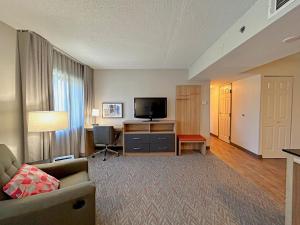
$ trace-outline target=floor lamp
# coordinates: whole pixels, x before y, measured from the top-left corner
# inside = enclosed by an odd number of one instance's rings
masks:
[[[50,143],[49,153],[51,161],[52,161],[52,146],[53,142],[52,137],[54,132],[59,130],[63,130],[69,127],[68,113],[67,112],[45,111],[32,111],[34,112],[29,112],[28,117],[28,132],[49,132],[50,139],[49,143]]]

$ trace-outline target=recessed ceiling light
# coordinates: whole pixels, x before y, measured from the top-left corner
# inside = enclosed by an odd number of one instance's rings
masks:
[[[300,35],[295,35],[297,36],[291,36],[286,38],[281,41],[284,43],[292,43],[292,42],[300,40]]]

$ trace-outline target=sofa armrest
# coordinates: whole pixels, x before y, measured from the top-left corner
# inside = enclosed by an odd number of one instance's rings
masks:
[[[47,173],[59,179],[70,175],[81,171],[87,171],[88,173],[88,160],[85,158],[81,158],[79,159],[70,160],[64,161],[51,163],[39,164],[33,165],[35,166]]]
[[[29,224],[33,225],[42,224],[46,225],[51,224],[95,224],[95,185],[90,181],[46,193],[40,194],[19,199],[0,201],[0,224],[4,224],[8,225],[13,224]]]

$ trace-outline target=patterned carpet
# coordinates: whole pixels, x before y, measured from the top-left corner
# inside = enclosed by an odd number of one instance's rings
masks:
[[[203,157],[199,152],[178,157],[163,157],[154,156],[109,158],[107,162],[102,162],[102,157],[99,155],[93,159],[89,159],[90,169],[90,175],[97,187],[96,199],[97,225],[284,225],[284,212],[277,203],[270,200],[259,188],[242,177],[212,154]]]

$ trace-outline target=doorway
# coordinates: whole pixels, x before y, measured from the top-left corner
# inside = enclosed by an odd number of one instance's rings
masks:
[[[231,114],[232,90],[232,86],[231,84],[227,84],[225,85],[221,85],[219,89],[219,113],[218,117],[219,129],[218,135],[219,139],[220,139],[228,143],[230,143],[231,133]]]
[[[282,153],[282,149],[286,148],[290,148],[291,140],[291,124],[293,84],[293,77],[277,77],[267,76],[263,78],[262,86],[262,90],[261,125],[261,144],[262,154],[263,158],[284,158],[284,154]]]

